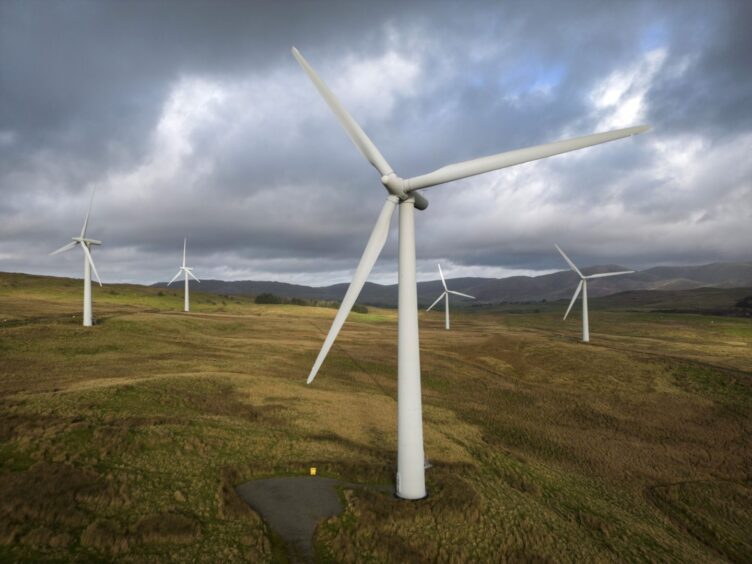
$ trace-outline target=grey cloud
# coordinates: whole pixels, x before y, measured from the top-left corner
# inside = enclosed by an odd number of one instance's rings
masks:
[[[79,274],[77,258],[33,258],[17,249],[19,240],[39,254],[57,247],[79,227],[89,187],[99,185],[92,227],[107,245],[98,251],[114,278],[153,281],[162,265],[171,265],[183,234],[188,234],[197,264],[216,273],[255,272],[285,280],[342,281],[356,263],[385,194],[373,169],[362,159],[288,53],[295,43],[328,82],[336,82],[353,62],[378,60],[391,52],[418,66],[420,75],[413,85],[408,76],[368,76],[375,92],[360,93],[374,103],[390,92],[395,105],[378,115],[354,101],[353,113],[401,176],[419,174],[451,162],[592,131],[606,114],[594,108],[589,95],[611,74],[630,70],[650,48],[666,51],[661,69],[651,78],[642,98],[645,119],[655,125],[652,134],[592,149],[576,159],[559,157],[509,173],[494,173],[425,192],[432,206],[419,216],[418,253],[421,270],[441,258],[460,267],[546,269],[561,267],[550,246],[554,239],[571,246],[585,262],[622,262],[629,265],[749,259],[741,240],[750,235],[750,168],[723,160],[736,147],[750,145],[750,66],[749,3],[731,1],[595,3],[583,1],[478,3],[228,2],[6,2],[0,5],[0,229],[0,269]],[[170,170],[169,151],[160,153],[157,125],[180,82],[193,78],[220,86],[228,96],[213,116],[181,135],[192,149]],[[703,143],[690,178],[679,169],[690,168],[655,151],[662,141],[682,152],[684,139]],[[374,276],[385,280],[396,271],[394,230]]]

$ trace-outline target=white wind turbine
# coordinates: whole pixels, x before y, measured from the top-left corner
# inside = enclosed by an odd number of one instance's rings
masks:
[[[56,250],[50,253],[50,256],[67,251],[79,245],[84,253],[84,288],[83,311],[83,326],[92,326],[92,309],[91,286],[91,271],[93,270],[98,282],[101,287],[102,285],[101,280],[94,264],[90,249],[91,245],[101,245],[101,241],[86,238],[86,232],[93,201],[95,191],[92,189],[89,206],[81,232],[78,237],[73,237],[71,242]]]
[[[170,281],[167,285],[168,286],[178,278],[183,273],[185,278],[184,283],[184,312],[190,312],[189,291],[189,276],[200,283],[200,281],[193,273],[192,268],[186,266],[186,254],[187,238],[184,238],[184,244],[182,265],[175,276]]]
[[[371,234],[352,280],[307,380],[309,384],[313,381],[375,263],[386,241],[393,212],[399,204],[399,223],[398,384],[398,454],[396,484],[396,495],[404,499],[419,499],[426,496],[422,417],[414,226],[414,208],[424,210],[429,203],[417,190],[530,161],[638,134],[649,128],[643,126],[596,134],[508,152],[449,165],[427,174],[407,179],[398,177],[376,147],[298,51],[293,47],[292,52],[360,152],[378,171],[383,185],[389,193]]]
[[[439,263],[438,267],[444,291],[426,311],[430,311],[443,298],[445,298],[445,329],[450,330],[449,311],[449,294],[453,294],[471,299],[475,299],[475,297],[462,293],[456,291],[452,291],[448,289],[442,270]]]
[[[624,271],[605,273],[600,273],[587,276],[583,275],[580,271],[556,243],[555,246],[556,248],[571,268],[581,279],[570,302],[569,306],[563,318],[565,321],[581,290],[582,292],[582,328],[583,334],[582,338],[583,342],[590,342],[589,333],[588,306],[587,299],[587,281],[592,279],[608,277],[626,274],[634,273],[634,271]]]

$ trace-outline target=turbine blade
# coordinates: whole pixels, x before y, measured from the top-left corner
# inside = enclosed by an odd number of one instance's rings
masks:
[[[575,272],[582,278],[584,277],[580,271],[576,266],[563,251],[556,243],[555,246],[556,248],[568,264],[573,271]]]
[[[382,177],[393,172],[390,166],[370,139],[342,105],[333,93],[295,47],[292,47],[292,54],[307,74],[320,94],[341,123],[348,135],[361,153],[379,172]]]
[[[93,202],[95,191],[95,187],[93,187],[91,193],[89,206],[87,212],[84,223],[82,228],[80,237],[83,238],[85,237],[89,218]]]
[[[439,274],[440,272],[441,281],[445,291],[449,291],[448,290],[442,270],[440,264],[438,264]]]
[[[48,254],[51,256],[70,250],[80,243],[77,242],[79,241],[73,241],[69,243],[68,243],[62,247]]]
[[[585,277],[586,279],[590,279],[607,277],[620,275],[633,273],[636,271],[618,271],[620,272],[602,273],[586,276]]]
[[[647,130],[650,126],[638,126],[608,132],[604,132],[506,152],[448,165],[426,174],[412,178],[407,181],[407,192],[429,187],[535,160],[639,134]]]
[[[169,286],[170,285],[180,276],[183,271],[182,267],[177,273],[170,281],[167,285]]]
[[[186,254],[187,238],[184,238],[184,242],[183,257],[182,266],[185,267],[186,265]]]
[[[385,244],[389,232],[390,222],[398,201],[397,196],[389,195],[380,213],[372,231],[365,249],[349,286],[323,345],[307,379],[308,385],[312,382],[327,355],[369,275]]]
[[[437,305],[446,294],[446,291],[445,291],[432,303],[430,307],[428,307],[426,311],[430,311],[435,305]]]
[[[571,300],[568,308],[563,318],[565,321],[574,304],[581,290],[584,283],[584,282],[585,281],[581,280],[578,285],[574,294]]]
[[[449,293],[464,297],[472,299],[476,299],[474,296],[468,295],[460,292],[448,290],[447,289],[448,293]]]
[[[198,282],[200,283],[200,280],[189,270],[187,270],[188,275]]]
[[[81,246],[92,269],[100,286],[102,286],[102,283],[95,266],[92,256],[88,247],[86,244],[82,244]]]

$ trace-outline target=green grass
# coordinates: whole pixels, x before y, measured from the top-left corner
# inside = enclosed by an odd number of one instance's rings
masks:
[[[257,305],[246,299],[228,300],[195,292],[192,314],[182,314],[182,294],[158,296],[159,289],[120,285],[94,291],[96,327],[80,328],[80,281],[2,274],[0,288],[0,561],[282,561],[285,553],[280,541],[234,493],[233,486],[256,477],[305,474],[312,465],[323,475],[370,484],[393,482],[396,448],[396,311],[377,309],[350,317],[314,385],[304,382],[335,311],[327,308]],[[752,333],[749,319],[595,309],[591,317],[592,344],[579,343],[579,318],[562,322],[554,306],[537,313],[457,311],[451,332],[443,330],[443,317],[420,313],[426,454],[434,466],[427,472],[429,499],[409,504],[372,489],[343,490],[346,512],[321,524],[315,538],[319,561],[473,561],[484,562],[544,560],[707,562],[717,560],[748,561],[752,553],[749,468],[752,462]]]

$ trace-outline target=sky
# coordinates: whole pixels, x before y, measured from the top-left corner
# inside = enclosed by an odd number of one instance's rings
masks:
[[[435,279],[438,261],[449,277],[541,274],[566,268],[552,245],[556,241],[579,265],[616,264],[631,268],[752,260],[752,3],[744,0],[411,2],[247,2],[201,1],[63,2],[0,0],[0,271],[81,277],[83,254],[78,250],[47,256],[80,232],[91,192],[96,191],[87,235],[104,242],[92,252],[103,282],[151,283],[170,279],[180,266],[183,238],[188,237],[188,261],[199,278],[273,280],[318,286],[349,281],[386,195],[377,172],[361,156],[290,53],[295,45],[347,108],[401,177],[415,176],[458,161],[596,132],[645,123],[653,128],[642,135],[428,189],[429,209],[416,212],[418,280]],[[389,284],[397,280],[397,213],[390,238],[369,280]]]

